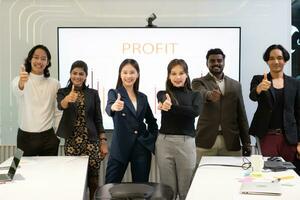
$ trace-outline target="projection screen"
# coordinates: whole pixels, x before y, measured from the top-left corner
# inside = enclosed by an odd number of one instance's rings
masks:
[[[156,109],[157,106],[156,93],[165,88],[165,83],[167,76],[167,66],[170,61],[175,58],[183,59],[187,62],[189,69],[189,75],[191,79],[205,75],[208,71],[206,65],[206,54],[209,49],[214,48],[221,48],[226,55],[224,72],[227,75],[239,81],[240,71],[240,27],[164,27],[160,28],[104,27],[58,27],[58,50],[59,72],[59,79],[62,87],[65,87],[70,76],[70,68],[72,63],[77,60],[82,60],[86,62],[89,68],[87,82],[90,88],[98,89],[100,95],[104,129],[113,129],[112,119],[105,112],[105,107],[107,99],[107,93],[110,88],[115,88],[118,75],[118,69],[121,62],[127,58],[133,58],[139,63],[140,69],[140,85],[139,90],[147,95],[151,108],[160,125],[160,111]]]

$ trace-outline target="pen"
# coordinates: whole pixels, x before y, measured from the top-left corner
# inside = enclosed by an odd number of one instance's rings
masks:
[[[273,177],[276,178],[274,182],[278,182],[282,180],[285,180],[294,178],[294,176],[290,176],[292,175],[288,176],[283,176]],[[272,182],[273,182],[273,181],[272,180]]]
[[[281,179],[280,178],[276,178],[276,179],[271,181],[272,183],[276,183],[280,182]]]

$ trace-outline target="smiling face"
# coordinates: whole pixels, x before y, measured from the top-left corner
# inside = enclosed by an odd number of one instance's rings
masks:
[[[87,77],[87,76],[85,72],[82,68],[76,67],[71,71],[70,76],[70,78],[72,82],[75,87],[81,87],[85,81]]]
[[[209,56],[207,62],[207,66],[209,70],[213,75],[217,77],[221,75],[223,72],[225,62],[222,54],[212,54],[210,55]]]
[[[38,75],[43,75],[45,69],[49,63],[46,52],[42,49],[39,48],[34,51],[32,58],[30,62],[31,64],[31,73]]]
[[[277,73],[283,72],[283,69],[286,62],[285,62],[282,51],[279,49],[274,49],[270,52],[269,59],[267,62],[269,66],[270,70],[270,72]]]
[[[171,70],[171,71],[169,75],[169,79],[174,87],[183,87],[186,81],[187,77],[187,75],[184,70],[182,66],[180,65],[175,65]]]
[[[139,76],[139,75],[136,69],[130,64],[126,64],[122,69],[120,73],[120,78],[121,76],[122,83],[125,88],[129,88],[133,87],[134,84]]]

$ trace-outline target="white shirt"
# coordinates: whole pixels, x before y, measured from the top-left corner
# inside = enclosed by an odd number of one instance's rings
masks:
[[[225,76],[223,73],[223,78],[221,79],[216,78],[213,74],[209,72],[209,74],[213,77],[217,84],[223,96],[225,93],[225,85],[224,76]],[[221,131],[222,129],[221,124],[219,124],[219,126],[218,130]]]
[[[135,111],[137,111],[137,101],[132,101],[132,103],[134,107]]]
[[[220,79],[216,78],[213,74],[209,72],[209,74],[213,77],[217,84],[223,96],[225,93],[225,85],[224,76],[225,76],[224,74],[222,79]]]
[[[18,105],[18,118],[19,128],[27,132],[40,132],[48,130],[53,127],[56,129],[59,123],[62,113],[62,112],[57,109],[56,97],[58,89],[60,88],[60,84],[56,79],[50,78],[46,78],[42,75],[37,75],[30,73],[28,81],[25,83],[23,91],[18,88],[19,76],[14,79],[12,83],[12,88],[15,95],[17,99]]]

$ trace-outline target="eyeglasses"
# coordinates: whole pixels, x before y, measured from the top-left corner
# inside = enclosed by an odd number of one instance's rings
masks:
[[[251,167],[251,163],[248,158],[244,157],[243,158],[243,164],[241,165],[242,169],[246,170],[250,168]]]

